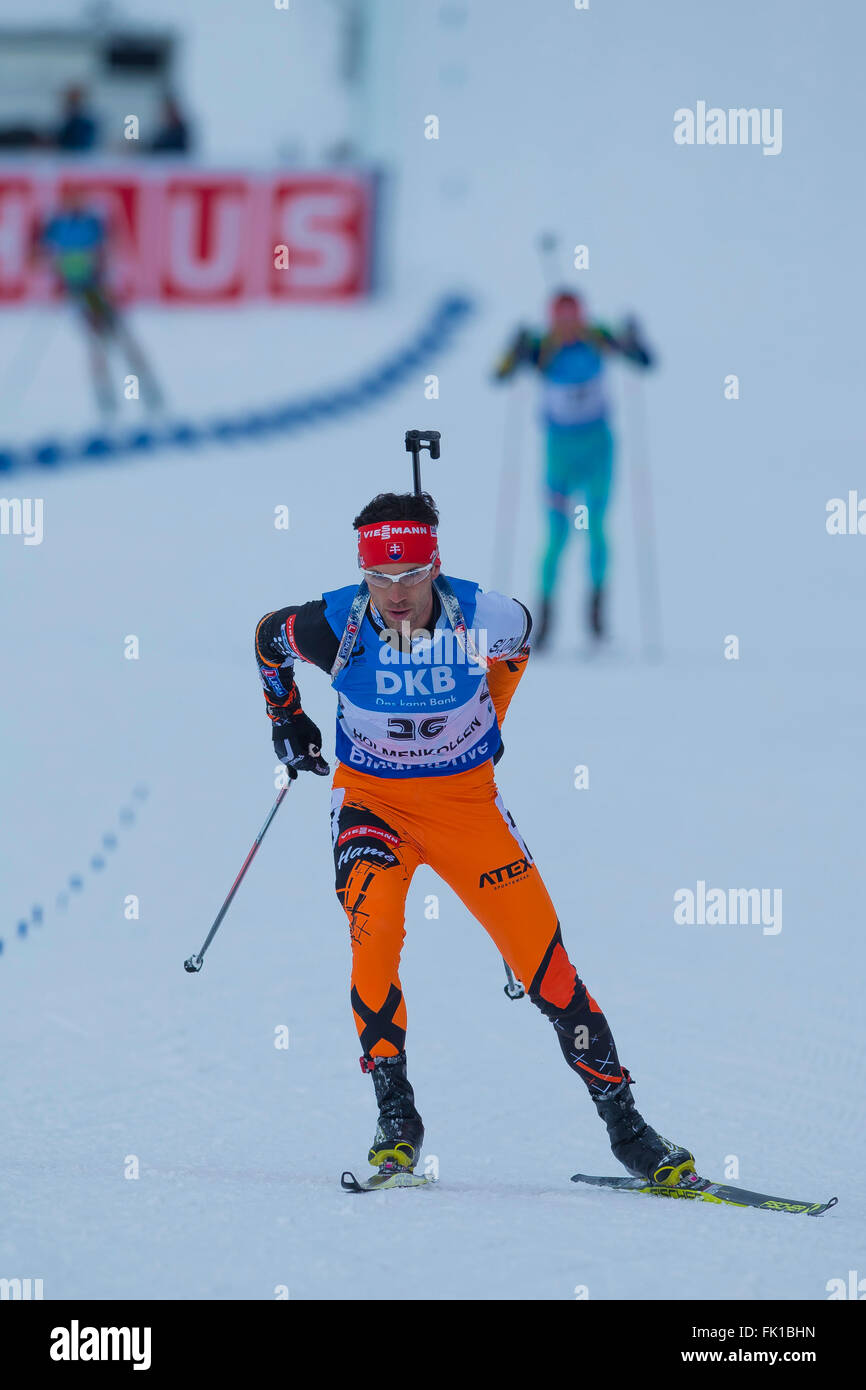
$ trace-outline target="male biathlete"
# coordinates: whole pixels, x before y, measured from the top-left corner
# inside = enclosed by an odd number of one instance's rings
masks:
[[[548,331],[540,335],[521,328],[494,370],[495,380],[506,380],[524,365],[537,369],[543,380],[542,415],[546,438],[545,490],[547,510],[547,539],[540,566],[539,622],[535,640],[536,651],[549,644],[559,564],[572,526],[572,497],[577,494],[586,502],[588,518],[590,584],[589,627],[594,639],[605,636],[605,600],[608,560],[605,519],[613,475],[614,439],[608,420],[609,410],[604,383],[604,359],[617,353],[639,367],[650,367],[653,360],[632,319],[619,334],[587,318],[581,299],[567,290],[551,299]]]
[[[501,753],[500,727],[529,658],[531,618],[521,602],[441,573],[437,536],[438,513],[429,493],[377,495],[354,519],[362,581],[326,593],[318,600],[268,613],[256,627],[255,649],[277,756],[294,779],[300,770],[327,776],[320,731],[303,710],[293,668],[299,658],[330,674],[338,701],[331,821],[337,896],[349,920],[352,953],[351,1002],[362,1048],[361,1069],[372,1077],[380,1116],[368,1160],[383,1172],[415,1169],[425,1133],[406,1071],[407,1012],[399,975],[407,892],[416,867],[427,863],[449,884],[490,936],[515,976],[528,984],[529,997],[553,1024],[565,1059],[584,1082],[608,1131],[614,1154],[635,1177],[672,1185],[695,1166],[691,1153],[660,1136],[638,1113],[605,1016],[578,977],[563,944],[559,921],[538,869],[497,789],[492,766]]]

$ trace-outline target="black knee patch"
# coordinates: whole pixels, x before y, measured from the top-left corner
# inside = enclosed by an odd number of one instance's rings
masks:
[[[405,1030],[394,1023],[394,1016],[402,1000],[402,993],[393,983],[389,989],[388,995],[382,1007],[376,1011],[366,1005],[355,987],[351,991],[352,1008],[365,1025],[360,1038],[365,1058],[369,1056],[373,1047],[380,1041],[387,1041],[396,1047],[399,1054],[405,1050]]]

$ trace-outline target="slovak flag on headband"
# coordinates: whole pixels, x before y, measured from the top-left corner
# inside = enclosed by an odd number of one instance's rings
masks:
[[[358,562],[361,569],[375,569],[379,564],[406,563],[421,567],[438,559],[437,528],[430,524],[409,520],[367,524],[358,528]]]

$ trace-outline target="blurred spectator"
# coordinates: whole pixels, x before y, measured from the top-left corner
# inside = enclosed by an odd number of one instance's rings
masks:
[[[190,133],[189,126],[173,96],[167,96],[163,103],[160,125],[150,147],[151,151],[157,153],[187,153],[190,147]]]
[[[69,151],[90,150],[95,145],[97,134],[97,124],[95,118],[87,109],[86,92],[81,87],[71,87],[66,92],[64,98],[64,118],[55,135],[55,143],[61,149]]]
[[[355,143],[351,137],[345,137],[325,149],[323,155],[325,163],[334,166],[352,164],[359,162],[359,153]]]

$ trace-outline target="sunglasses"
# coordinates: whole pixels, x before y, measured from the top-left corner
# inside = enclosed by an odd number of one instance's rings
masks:
[[[363,570],[364,578],[370,587],[375,588],[387,589],[391,584],[403,587],[413,587],[421,583],[432,571],[436,562],[432,561],[427,565],[392,575],[373,570]]]

